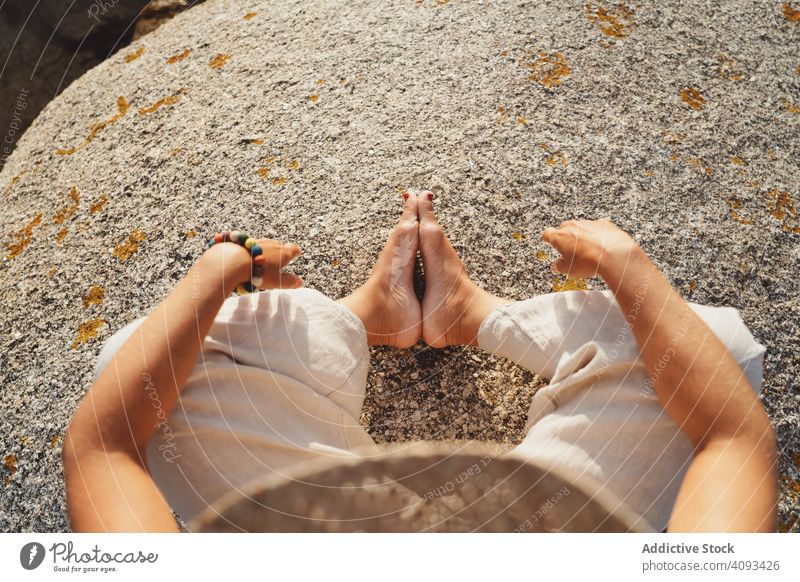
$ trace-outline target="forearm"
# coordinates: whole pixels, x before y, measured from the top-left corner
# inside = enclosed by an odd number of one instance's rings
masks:
[[[236,285],[249,276],[249,258],[243,250],[232,245],[220,245],[207,251],[121,348],[88,392],[70,426],[71,444],[79,449],[100,448],[104,451],[125,451],[139,456],[155,429],[172,410],[199,354],[203,342],[221,305]]]
[[[641,250],[637,246],[625,260],[609,261],[600,272],[614,294],[624,315],[631,326],[640,349],[642,359],[654,386],[655,392],[666,411],[697,447],[711,438],[727,438],[747,436],[759,439],[770,430],[768,419],[741,369],[722,343],[672,287]]]

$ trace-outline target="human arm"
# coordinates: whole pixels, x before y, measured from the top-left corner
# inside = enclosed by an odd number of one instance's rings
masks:
[[[87,393],[68,427],[63,446],[63,459],[68,509],[73,531],[177,531],[172,513],[146,469],[145,449],[155,429],[172,410],[200,352],[202,344],[223,302],[238,284],[250,278],[251,259],[247,251],[233,243],[216,244],[206,251],[187,274],[124,344]],[[258,241],[264,252],[254,262],[264,268],[264,288],[299,286],[303,282],[297,277],[280,270],[301,252],[295,245],[282,245],[276,241]]]
[[[722,343],[672,287],[634,240],[607,220],[594,221],[567,221],[558,229],[547,229],[542,237],[563,255],[554,265],[555,270],[576,277],[601,276],[612,291],[637,340],[643,362],[653,383],[656,395],[667,413],[689,438],[694,448],[694,455],[679,492],[669,524],[669,531],[774,531],[777,488],[775,471],[776,447],[770,422],[743,372]]]

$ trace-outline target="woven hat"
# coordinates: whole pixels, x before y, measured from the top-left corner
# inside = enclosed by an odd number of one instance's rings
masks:
[[[368,456],[321,459],[279,474],[271,474],[225,496],[188,525],[190,531],[215,532],[514,532],[595,532],[651,531],[646,522],[602,486],[565,469],[507,455],[499,447],[471,444],[462,446],[425,442],[389,446],[376,455],[372,450]]]

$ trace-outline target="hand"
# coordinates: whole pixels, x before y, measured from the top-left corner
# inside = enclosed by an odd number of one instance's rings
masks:
[[[572,220],[562,223],[558,229],[549,228],[544,231],[542,239],[556,249],[562,256],[552,264],[553,271],[575,277],[591,277],[599,274],[605,277],[604,272],[610,267],[623,269],[639,249],[637,243],[627,234],[607,219],[595,220]]]
[[[286,289],[291,289],[303,287],[303,278],[283,270],[289,263],[302,254],[301,248],[294,244],[284,244],[279,241],[271,239],[260,239],[256,242],[262,249],[262,253],[253,260],[254,266],[263,269],[263,282],[258,288],[264,290],[277,288]]]
[[[225,273],[225,281],[231,281],[233,286],[251,280],[252,269],[256,267],[262,271],[262,282],[258,289],[265,290],[278,288],[291,289],[302,287],[304,281],[300,277],[282,270],[292,261],[302,254],[300,248],[294,244],[284,244],[279,241],[271,239],[257,239],[257,244],[262,248],[262,254],[252,259],[248,250],[238,244],[229,242],[212,245],[202,257],[208,265],[213,265]]]

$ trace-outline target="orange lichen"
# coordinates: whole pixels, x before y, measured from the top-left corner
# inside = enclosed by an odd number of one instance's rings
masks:
[[[568,165],[568,161],[564,154],[560,151],[556,151],[546,158],[545,161],[548,165],[553,166],[560,165],[565,167]]]
[[[299,161],[297,160],[293,160],[287,165],[288,169],[294,171],[299,170],[301,166]]]
[[[541,250],[536,252],[535,256],[538,261],[542,262],[549,262],[549,254],[545,251]]]
[[[142,46],[134,51],[127,54],[124,58],[125,63],[130,63],[136,60],[141,57],[145,50],[146,49]]]
[[[319,86],[323,86],[326,82],[326,80],[324,79],[320,79],[316,80],[316,85]]]
[[[651,169],[649,169],[645,171],[644,175],[647,177],[653,177],[654,175],[654,171]]]
[[[262,145],[264,144],[264,140],[260,138],[248,138],[244,140],[246,143],[256,145]]]
[[[71,200],[70,204],[60,209],[54,216],[52,220],[53,224],[62,224],[68,219],[73,217],[76,213],[79,206],[80,198],[76,187],[74,187],[69,191],[69,196]]]
[[[752,224],[753,222],[752,218],[747,218],[741,213],[741,209],[742,205],[741,201],[734,195],[730,199],[726,200],[726,204],[730,207],[730,213],[733,220],[742,224]]]
[[[511,235],[514,240],[518,242],[524,241],[525,237],[522,233],[518,232],[513,232]]]
[[[177,148],[173,148],[170,152],[170,157],[174,157],[181,153],[184,149],[185,148],[179,147],[175,147]]]
[[[534,81],[547,88],[553,88],[560,84],[564,78],[570,74],[570,69],[564,56],[560,53],[556,52],[552,53],[540,52],[537,60],[527,64],[533,70],[529,76],[529,80]]]
[[[341,260],[339,259],[333,259],[331,263],[331,266],[335,268],[341,265]]]
[[[699,111],[703,109],[705,105],[705,100],[699,90],[695,88],[690,87],[682,89],[679,93],[681,99],[691,107],[696,110]]]
[[[57,433],[52,436],[50,440],[50,447],[51,449],[55,449],[58,445],[61,439],[61,435]]]
[[[52,278],[56,273],[57,272],[57,268],[55,267],[51,267],[53,268],[50,268],[47,274],[48,279],[49,278]]]
[[[107,323],[103,318],[97,318],[88,321],[80,325],[75,338],[70,347],[71,351],[75,349],[80,345],[85,343],[97,337],[99,329]]]
[[[663,133],[663,139],[665,144],[670,145],[677,145],[683,142],[685,134],[676,131],[664,130]]]
[[[54,152],[58,155],[71,155],[82,149],[92,141],[100,131],[113,124],[125,115],[129,108],[129,104],[125,98],[120,96],[117,101],[118,112],[113,116],[105,121],[97,123],[90,127],[90,131],[83,143],[76,147],[65,149],[58,149]]]
[[[794,9],[788,2],[784,2],[782,8],[784,17],[791,22],[800,22],[800,10]]]
[[[773,189],[768,192],[767,209],[769,213],[781,224],[781,228],[787,232],[791,232],[795,234],[800,234],[800,217],[796,208],[790,192]]]
[[[265,167],[261,167],[256,170],[257,174],[263,179],[267,179],[269,177],[270,169],[271,168]]]
[[[15,455],[11,454],[5,456],[4,461],[4,466],[7,473],[4,480],[4,486],[8,486],[17,470],[17,459]]]
[[[285,176],[280,176],[272,179],[272,185],[275,186],[282,186],[286,184],[288,180]]]
[[[744,161],[741,157],[737,156],[732,156],[731,158],[731,162],[733,165],[740,166],[747,166],[747,162]]]
[[[315,103],[319,100],[319,96],[317,94],[313,94],[309,96],[309,100],[313,103]]]
[[[167,58],[166,61],[167,64],[174,64],[183,60],[187,58],[191,54],[191,50],[187,48],[183,51],[179,53],[173,55]]]
[[[777,155],[776,151],[772,148],[768,148],[768,157],[773,161],[777,160]]]
[[[713,174],[713,170],[710,166],[706,166],[700,159],[694,157],[690,157],[685,161],[690,165],[705,173],[705,174],[709,176]]]
[[[517,119],[517,123],[520,125],[525,126],[527,125],[527,119],[523,116],[519,116]]]
[[[187,230],[184,234],[185,237],[191,239],[191,238],[195,238],[197,235],[196,231],[193,229]]]
[[[110,198],[106,194],[102,194],[96,201],[91,204],[89,210],[90,214],[95,214],[101,211],[105,206]]]
[[[607,7],[604,2],[587,2],[584,7],[584,11],[586,18],[596,26],[601,32],[608,36],[619,39],[625,38],[631,34],[634,28],[633,13],[631,9],[621,3],[611,7]]]
[[[22,171],[11,179],[11,180],[7,186],[4,190],[4,195],[7,195],[26,173],[26,171]]]
[[[691,280],[689,284],[689,286],[690,290],[694,291],[697,287],[697,283],[695,280]]]
[[[231,58],[231,55],[224,53],[220,53],[213,58],[209,63],[209,67],[213,68],[218,70],[224,67]]]
[[[116,246],[111,255],[118,258],[121,262],[125,261],[138,251],[139,243],[145,240],[146,237],[143,231],[137,228],[129,235],[126,241]]]
[[[717,56],[718,61],[717,72],[719,78],[735,81],[741,80],[744,76],[744,75],[738,67],[736,62],[730,57],[721,52]]]
[[[41,214],[37,214],[32,220],[14,236],[17,240],[7,245],[8,255],[6,256],[7,260],[13,259],[20,255],[31,242],[34,228],[40,224],[42,218]]]
[[[788,98],[786,99],[785,100],[785,107],[788,112],[793,113],[800,113],[800,105],[794,105]]]
[[[57,244],[61,244],[66,237],[68,233],[68,227],[64,225],[58,232],[56,236],[56,242]]]
[[[83,307],[87,308],[93,305],[98,305],[103,303],[105,294],[105,291],[103,287],[98,285],[94,285],[83,295],[82,299]]]
[[[256,12],[247,12],[243,17],[244,20],[250,20],[254,18],[257,14]]]
[[[800,75],[800,65],[798,65],[796,69],[796,72],[799,77]]]
[[[562,282],[559,277],[554,277],[552,285],[552,291],[557,292],[580,290],[588,290],[589,288],[586,278],[574,278],[567,276]]]
[[[163,98],[147,107],[140,108],[137,112],[141,115],[148,115],[153,113],[163,107],[173,105],[178,102],[184,93],[184,89],[179,89],[178,92],[170,96]]]

